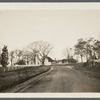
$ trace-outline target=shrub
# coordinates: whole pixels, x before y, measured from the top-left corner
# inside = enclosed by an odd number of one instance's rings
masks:
[[[20,60],[15,64],[22,65],[26,65],[25,61],[24,60]]]

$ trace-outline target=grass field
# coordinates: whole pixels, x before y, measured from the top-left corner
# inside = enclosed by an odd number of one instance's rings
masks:
[[[34,67],[30,66],[32,67],[26,67],[23,69],[18,70],[14,71],[7,72],[3,73],[5,72],[0,73],[0,92],[1,92],[9,88],[14,87],[14,86],[23,82],[31,78],[36,76],[49,70],[50,68],[50,66],[38,66]]]
[[[80,63],[78,64],[74,64],[75,67],[73,67],[77,70],[81,70],[80,71],[84,72],[85,75],[92,78],[96,78],[100,80],[100,63],[99,63],[94,66],[92,66],[90,67]]]

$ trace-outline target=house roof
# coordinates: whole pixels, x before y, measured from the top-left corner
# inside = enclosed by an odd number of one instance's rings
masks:
[[[54,60],[50,57],[46,56],[45,58],[47,58],[49,62],[52,62]]]

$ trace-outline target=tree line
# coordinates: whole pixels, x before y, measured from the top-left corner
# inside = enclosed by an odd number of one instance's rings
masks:
[[[75,54],[80,56],[82,64],[83,62],[83,56],[86,60],[86,62],[90,63],[95,65],[95,62],[99,62],[100,56],[100,40],[94,39],[95,38],[84,39],[80,38],[79,40],[78,38],[77,44],[75,46]]]
[[[1,64],[6,63],[3,65],[4,67],[8,64],[6,60],[10,59],[11,65],[18,64],[20,65],[23,64],[29,65],[30,63],[33,64],[33,63],[36,64],[36,56],[37,58],[41,63],[41,64],[45,65],[44,64],[45,57],[48,57],[51,52],[53,48],[53,47],[50,43],[42,41],[37,41],[33,42],[28,45],[22,50],[17,49],[9,52],[8,54],[7,46],[4,46],[3,50],[2,48],[2,53],[0,59]],[[83,62],[83,58],[85,58],[87,62],[93,65],[94,64],[95,66],[95,62],[98,62],[100,58],[100,40],[94,39],[95,38],[91,38],[85,39],[82,38],[78,39],[76,44],[75,44],[74,48],[68,48],[64,49],[63,54],[64,55],[66,59],[68,59],[69,62],[77,62],[77,60],[72,58],[77,55],[80,56],[82,64]],[[75,50],[74,51],[74,52],[71,51]],[[64,61],[65,63],[65,60]]]
[[[42,64],[44,64],[44,58],[48,56],[50,53],[53,47],[50,43],[42,41],[36,41],[32,43],[31,43],[28,45],[22,50],[19,49],[13,50],[8,53],[7,46],[4,46],[2,50],[1,59],[0,61],[2,65],[2,61],[3,60],[7,62],[3,62],[4,63],[6,63],[6,67],[8,64],[7,59],[8,61],[8,58],[11,63],[11,65],[20,64],[18,65],[24,64],[29,65],[29,61],[30,63],[34,63],[35,65],[36,61],[36,56],[37,58],[41,63]],[[9,57],[6,57],[7,56]]]
[[[100,40],[98,40],[93,38],[89,38],[85,39],[81,38],[79,39],[78,39],[76,44],[74,45],[73,50],[74,53],[72,53],[72,48],[68,48],[64,49],[63,54],[67,60],[68,59],[73,58],[75,56],[79,56],[81,60],[81,63],[83,63],[83,57],[85,59],[88,64],[93,64],[90,66],[95,65],[95,63],[99,62],[100,58]]]

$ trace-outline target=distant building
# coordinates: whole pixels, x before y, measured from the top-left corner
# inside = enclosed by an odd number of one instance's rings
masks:
[[[57,60],[56,63],[58,64],[62,64],[62,60]]]
[[[39,66],[43,64],[42,61],[42,60],[37,54],[36,56],[32,58],[27,62],[27,60],[23,60],[25,61],[25,65],[32,66]],[[47,56],[46,56],[42,58],[44,59],[44,65],[51,65],[53,60],[51,60],[53,59]],[[18,65],[17,62],[18,62],[18,58],[16,57],[15,57],[12,62],[12,65]],[[11,62],[9,58],[9,66],[11,66]],[[22,60],[24,59],[19,59]]]
[[[37,54],[33,59],[34,60],[30,60],[29,65],[36,66],[38,66],[42,64]]]
[[[51,65],[53,60],[49,57],[45,57],[44,61],[44,65]]]
[[[62,63],[68,64],[68,59],[64,59],[63,58]]]
[[[68,59],[56,60],[56,64],[65,64],[72,63],[76,63],[77,61],[75,59],[72,58]]]

